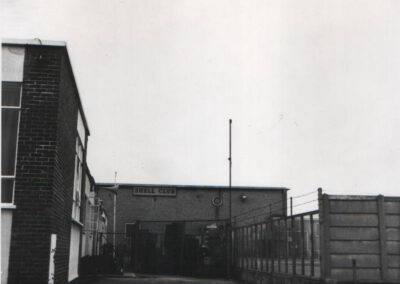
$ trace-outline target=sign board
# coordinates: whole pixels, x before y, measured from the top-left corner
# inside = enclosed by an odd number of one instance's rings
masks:
[[[176,188],[164,187],[134,187],[133,190],[133,195],[136,196],[156,196],[175,197],[176,195]]]

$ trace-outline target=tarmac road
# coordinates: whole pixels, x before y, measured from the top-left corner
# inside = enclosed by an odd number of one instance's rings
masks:
[[[117,278],[109,277],[101,278],[97,281],[92,284],[126,284],[130,283],[135,284],[151,284],[155,283],[156,284],[171,283],[182,284],[186,283],[191,284],[238,284],[238,282],[228,280],[214,279],[201,279],[185,277],[175,276],[139,276],[135,277],[123,277]]]

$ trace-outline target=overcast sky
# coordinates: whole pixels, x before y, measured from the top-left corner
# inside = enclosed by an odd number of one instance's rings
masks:
[[[233,185],[272,186],[288,186],[294,196],[322,187],[329,193],[355,193],[399,195],[400,171],[400,1],[321,1],[251,1],[186,1],[134,1],[92,0],[38,1],[2,0],[2,38],[35,38],[66,41],[91,133],[88,150],[89,167],[97,182],[113,182],[116,170],[118,182],[228,185],[228,119],[233,118]]]

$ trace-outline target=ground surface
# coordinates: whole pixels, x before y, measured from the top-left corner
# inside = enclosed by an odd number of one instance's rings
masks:
[[[157,284],[170,283],[185,284],[183,283],[196,284],[237,284],[238,282],[231,281],[227,280],[215,279],[201,279],[185,277],[173,276],[142,276],[142,277],[138,275],[137,277],[128,277],[120,278],[108,277],[98,278],[100,279],[92,284],[126,284],[130,283],[135,284],[150,284],[155,283]]]

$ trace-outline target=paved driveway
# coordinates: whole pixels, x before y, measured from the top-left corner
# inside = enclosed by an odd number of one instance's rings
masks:
[[[130,283],[135,284],[151,284],[155,283],[157,284],[168,283],[185,284],[183,283],[196,284],[237,284],[238,282],[231,281],[227,280],[203,279],[190,278],[186,277],[168,276],[145,276],[141,277],[139,276],[137,277],[111,278],[113,277],[100,278],[99,281],[94,282],[93,284],[126,284]]]

